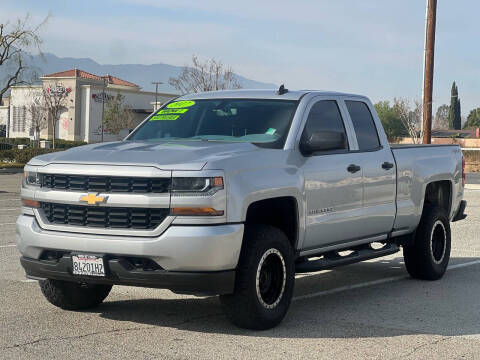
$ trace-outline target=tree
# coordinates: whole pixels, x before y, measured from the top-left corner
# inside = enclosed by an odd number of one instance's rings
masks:
[[[22,19],[18,19],[14,24],[6,23],[0,23],[0,65],[6,74],[5,78],[0,79],[0,105],[2,102],[3,97],[12,86],[27,83],[26,72],[29,68],[26,62],[26,58],[29,57],[27,50],[37,50],[41,55],[41,49],[42,41],[38,34],[39,29],[47,22],[48,16],[39,24],[33,27],[29,25],[30,19],[28,15]]]
[[[461,129],[461,108],[460,99],[458,95],[458,88],[455,82],[453,82],[451,92],[451,102],[449,110],[449,128],[458,130]]]
[[[423,117],[423,107],[421,102],[417,100],[413,100],[413,108],[410,104],[410,101],[406,99],[399,99],[395,98],[393,107],[395,111],[398,115],[407,131],[414,144],[421,144],[423,137],[422,121]]]
[[[61,114],[66,110],[67,106],[67,99],[71,89],[65,87],[62,82],[56,82],[52,85],[46,85],[42,88],[41,93],[41,102],[43,105],[48,122],[52,129],[53,135],[53,148],[55,148],[56,130],[56,126],[59,120]]]
[[[47,128],[48,124],[48,115],[43,102],[43,98],[42,93],[32,91],[30,94],[32,101],[27,107],[27,112],[30,118],[30,125],[34,132],[34,140],[39,140],[41,131]]]
[[[398,113],[395,110],[390,104],[389,101],[380,101],[374,105],[375,108],[378,114],[389,141],[394,141],[398,138],[408,136],[408,132],[405,127],[400,118]]]
[[[435,129],[449,129],[449,106],[445,104],[444,104],[440,106],[439,106],[436,113],[434,120],[433,127]]]
[[[480,127],[480,107],[472,110],[471,110],[467,118],[467,120],[463,128],[465,129],[474,128]]]
[[[103,126],[109,131],[114,134],[119,134],[121,130],[126,129],[131,129],[135,127],[135,117],[133,112],[129,106],[125,105],[125,97],[119,93],[115,97],[109,98],[107,101],[104,117],[104,122]]]
[[[199,61],[197,57],[193,54],[192,59],[193,66],[191,67],[185,66],[178,78],[169,78],[169,84],[174,87],[183,94],[187,93],[231,89],[237,89],[241,87],[234,75],[233,71],[230,67],[226,67],[223,63],[214,59],[207,60],[203,63]]]

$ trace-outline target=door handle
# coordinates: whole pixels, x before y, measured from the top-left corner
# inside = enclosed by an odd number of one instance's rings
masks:
[[[357,165],[353,164],[352,164],[347,167],[347,171],[351,173],[355,173],[361,170],[361,167]]]
[[[388,170],[394,167],[394,164],[389,162],[385,162],[381,165],[383,169]]]

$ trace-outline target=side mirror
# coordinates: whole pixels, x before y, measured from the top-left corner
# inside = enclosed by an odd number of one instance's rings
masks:
[[[300,148],[301,152],[305,155],[310,155],[316,152],[322,151],[341,150],[346,149],[345,136],[343,132],[331,131],[317,131],[312,133],[308,136],[302,136],[300,143]]]

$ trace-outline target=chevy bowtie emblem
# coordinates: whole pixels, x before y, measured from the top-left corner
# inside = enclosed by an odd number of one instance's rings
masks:
[[[88,193],[90,194],[81,196],[80,201],[85,202],[86,202],[90,205],[94,205],[102,203],[106,201],[108,197],[104,197],[100,196],[99,197],[97,193]]]

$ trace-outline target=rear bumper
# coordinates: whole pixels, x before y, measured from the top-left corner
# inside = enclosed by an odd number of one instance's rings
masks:
[[[462,200],[458,208],[452,221],[453,222],[465,219],[468,216],[464,213],[467,203],[465,200]]]
[[[177,293],[198,294],[212,295],[221,294],[228,294],[233,292],[235,279],[235,270],[212,272],[178,272],[162,270],[156,270],[146,271],[129,268],[128,264],[119,259],[105,259],[106,269],[106,277],[91,277],[72,275],[72,264],[70,255],[65,255],[56,261],[39,260],[23,257],[21,257],[21,263],[26,272],[27,277],[38,280],[49,279],[90,283],[118,285],[127,285],[169,289]]]

